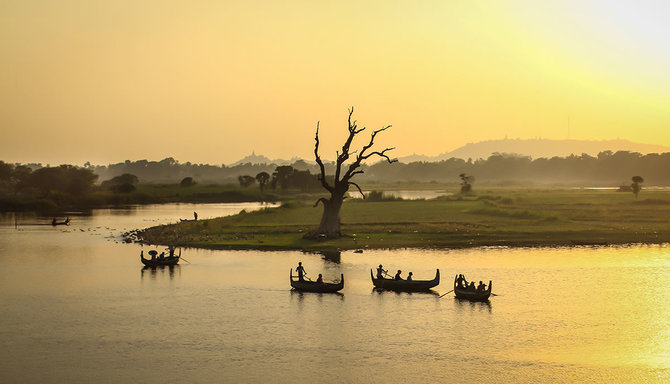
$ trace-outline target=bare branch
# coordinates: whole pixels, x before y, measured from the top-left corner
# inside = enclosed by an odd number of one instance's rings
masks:
[[[377,134],[386,130],[390,128],[391,124],[380,129],[373,131],[371,135],[369,143],[364,146],[363,147],[356,157],[356,159],[349,167],[347,171],[341,179],[347,181],[356,174],[357,174],[356,169],[360,167],[361,163],[372,156],[376,155],[386,159],[388,163],[392,163],[396,161],[389,158],[386,152],[396,148],[387,148],[381,151],[376,151],[366,154],[366,151],[370,149],[374,144],[374,140]]]
[[[318,152],[319,146],[319,139],[318,135],[319,131],[319,122],[317,122],[317,125],[315,139],[315,148],[314,152],[316,161],[319,166],[321,174],[320,180],[323,187],[327,190],[332,193],[334,188],[327,183],[326,178],[325,168],[323,163],[319,156]]]
[[[355,186],[358,190],[360,194],[361,194],[363,199],[367,198],[366,197],[362,191],[359,185],[353,182],[349,181],[348,184],[351,185]]]
[[[317,207],[320,202],[323,203],[323,204],[325,207],[330,200],[325,198],[319,198],[315,203],[313,207]]]

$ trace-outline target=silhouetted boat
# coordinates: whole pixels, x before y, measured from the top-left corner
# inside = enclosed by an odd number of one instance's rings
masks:
[[[490,280],[486,291],[482,292],[473,291],[465,288],[458,287],[457,283],[458,275],[456,275],[454,282],[454,292],[456,297],[460,299],[464,299],[472,301],[487,301],[491,294],[492,286],[492,282]]]
[[[147,253],[153,256],[151,259],[144,259],[142,250],[140,257],[143,264],[148,267],[169,266],[178,264],[181,254],[181,248],[178,256],[174,256],[160,257],[156,257],[158,251],[152,250]]]
[[[290,271],[290,279],[291,287],[297,291],[310,292],[333,293],[337,292],[343,289],[344,281],[343,274],[341,274],[341,279],[339,283],[330,283],[320,282],[322,283],[307,280],[301,281],[298,280],[297,277],[292,275],[292,268]]]
[[[440,280],[440,273],[438,268],[436,271],[436,277],[432,280],[399,280],[383,278],[375,278],[371,268],[371,278],[375,288],[399,291],[426,291],[438,285]]]

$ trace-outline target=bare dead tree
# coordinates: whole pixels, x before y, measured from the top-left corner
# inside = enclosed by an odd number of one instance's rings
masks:
[[[312,239],[325,238],[336,238],[341,237],[340,220],[340,209],[350,187],[354,186],[361,195],[365,198],[360,186],[351,180],[355,175],[365,173],[360,168],[362,162],[374,156],[383,157],[389,164],[398,160],[389,158],[386,152],[393,150],[395,148],[386,148],[380,151],[371,150],[374,144],[376,135],[392,127],[389,125],[372,132],[369,142],[359,151],[350,148],[355,137],[367,128],[363,127],[359,129],[356,120],[352,121],[352,116],[354,111],[353,107],[349,109],[348,124],[348,136],[340,151],[337,151],[337,158],[334,178],[332,185],[328,182],[324,165],[319,155],[319,123],[317,123],[314,152],[316,161],[320,169],[320,183],[330,194],[330,198],[321,198],[315,203],[315,207],[322,202],[324,208],[319,227],[315,230],[308,233],[303,237]],[[348,166],[344,164],[353,155],[353,161]]]

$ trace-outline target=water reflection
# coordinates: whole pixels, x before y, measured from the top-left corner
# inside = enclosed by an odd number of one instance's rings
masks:
[[[395,290],[373,287],[372,290],[372,294],[381,295],[385,293],[391,294],[395,294],[395,296],[405,295],[410,296],[414,295],[421,296],[435,296],[439,297],[440,295],[439,293],[433,290],[421,291],[405,291]]]
[[[306,254],[316,254],[321,255],[322,259],[329,262],[337,264],[341,264],[341,251],[335,250],[321,250],[323,251],[311,252],[303,252]]]
[[[181,277],[181,267],[178,263],[177,265],[161,266],[157,266],[153,267],[145,266],[141,268],[141,279],[143,280],[147,273],[151,279],[154,280],[156,279],[158,275],[163,276],[167,273],[170,280],[174,279],[176,273],[178,277]]]
[[[472,312],[476,311],[480,312],[483,311],[487,311],[488,313],[492,313],[492,306],[490,300],[484,301],[472,301],[465,299],[461,299],[454,296],[454,300],[457,311],[462,312],[468,310]]]

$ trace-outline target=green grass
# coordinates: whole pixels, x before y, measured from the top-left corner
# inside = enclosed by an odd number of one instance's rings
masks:
[[[291,202],[280,207],[204,221],[183,223],[151,228],[141,232],[145,241],[151,243],[214,248],[249,249],[301,249],[305,250],[373,248],[496,246],[533,246],[640,243],[657,243],[670,241],[670,225],[666,222],[670,211],[670,193],[661,191],[644,191],[636,201],[631,194],[607,191],[560,190],[492,190],[473,195],[444,197],[432,200],[371,202],[359,200],[348,200],[343,206],[341,213],[342,230],[347,235],[340,239],[317,242],[302,239],[302,235],[318,225],[322,207],[314,208],[306,202]]]

